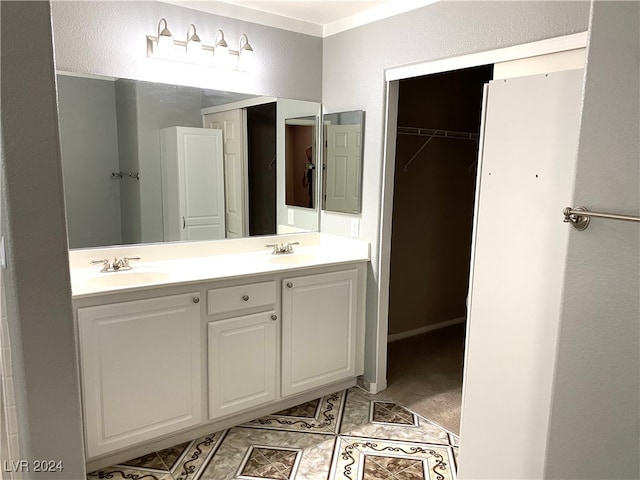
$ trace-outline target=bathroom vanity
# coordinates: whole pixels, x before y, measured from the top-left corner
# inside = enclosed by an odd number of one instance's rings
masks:
[[[254,238],[220,241],[75,250],[70,253],[75,319],[77,325],[86,450],[89,466],[99,467],[250,420],[353,385],[364,368],[365,288],[369,247],[368,243],[317,233]],[[89,266],[89,260],[100,260],[104,259],[139,256],[130,270],[102,273],[99,266]],[[299,242],[293,253],[277,255],[263,245],[277,243]]]

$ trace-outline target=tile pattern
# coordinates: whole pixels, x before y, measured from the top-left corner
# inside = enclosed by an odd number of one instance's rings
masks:
[[[357,386],[226,430],[208,435],[89,474],[88,479],[176,480],[454,480],[459,437],[381,395],[372,395]]]
[[[276,448],[264,447],[251,447],[247,452],[245,460],[241,466],[238,478],[245,479],[261,479],[288,480],[294,478],[295,472],[299,458],[300,451],[295,449]]]
[[[295,407],[245,423],[241,427],[270,429],[303,432],[310,432],[324,434],[336,434],[339,427],[344,407],[346,392],[341,391]]]
[[[395,403],[386,401],[372,401],[370,410],[371,412],[370,417],[372,422],[384,424],[418,426],[417,416],[403,407]]]

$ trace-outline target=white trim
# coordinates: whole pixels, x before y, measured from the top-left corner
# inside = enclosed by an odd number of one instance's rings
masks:
[[[57,70],[55,75],[60,75],[65,76],[91,79],[109,81],[114,82],[118,80],[118,78],[99,75],[87,73],[77,72],[72,72]]]
[[[371,23],[429,5],[435,3],[440,0],[405,0],[386,3],[373,8],[351,16],[328,23],[323,25],[323,38]]]
[[[284,16],[261,10],[217,1],[165,0],[160,0],[161,2],[172,4],[191,9],[217,15],[285,30],[317,37],[322,37],[323,26],[319,24],[307,21]]]
[[[389,343],[411,337],[419,335],[425,333],[437,330],[462,323],[465,321],[466,317],[462,316],[457,318],[437,323],[395,334],[388,335],[387,342]]]
[[[436,60],[428,62],[386,69],[385,74],[386,81],[391,81],[466,68],[503,62],[564,51],[583,48],[587,46],[588,32],[582,32],[574,34],[547,39],[535,42],[461,56]]]
[[[323,38],[383,19],[397,15],[435,3],[440,0],[407,0],[388,2],[342,19],[324,24],[261,10],[258,5],[254,8],[239,5],[222,1],[164,0],[159,0],[162,2],[226,17],[317,37]]]
[[[515,55],[520,55],[524,58],[586,47],[588,38],[588,31],[536,42],[439,60],[385,69],[385,75],[387,88],[384,156],[382,164],[381,207],[378,249],[377,322],[377,342],[375,376],[375,384],[386,385],[388,317],[391,249],[391,230],[393,207],[393,186],[395,162],[395,151],[398,99],[398,80],[424,75],[518,59]]]
[[[204,115],[223,112],[231,110],[240,109],[276,102],[277,97],[261,96],[238,101],[225,104],[207,107],[201,109],[201,114]]]

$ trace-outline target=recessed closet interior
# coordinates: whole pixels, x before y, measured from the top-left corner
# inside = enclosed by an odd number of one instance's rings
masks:
[[[390,394],[399,398],[407,406],[457,432],[459,425],[460,394],[462,386],[462,365],[471,247],[483,86],[493,78],[493,66],[489,65],[401,80],[399,87],[392,227],[389,308],[388,388]],[[442,419],[434,408],[446,410]]]

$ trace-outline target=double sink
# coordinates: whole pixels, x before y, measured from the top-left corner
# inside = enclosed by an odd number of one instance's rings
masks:
[[[276,255],[264,252],[239,254],[172,261],[144,263],[144,259],[126,270],[101,272],[97,267],[71,270],[72,289],[74,294],[100,293],[101,291],[143,286],[191,281],[237,274],[258,273],[290,266],[317,265],[322,258],[320,252],[313,253],[308,251]]]

